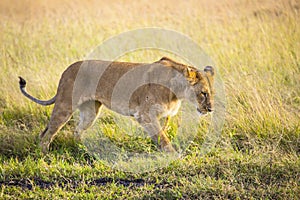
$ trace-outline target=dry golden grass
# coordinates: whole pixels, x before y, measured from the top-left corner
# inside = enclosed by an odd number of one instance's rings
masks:
[[[41,1],[23,1],[16,3],[4,0],[0,2],[1,25],[1,74],[3,74],[1,81],[2,101],[13,105],[16,99],[18,105],[24,104],[24,99],[20,99],[17,83],[14,88],[12,83],[19,74],[25,75],[32,85],[30,89],[36,94],[41,90],[41,97],[48,98],[53,95],[60,75],[67,66],[78,59],[83,59],[85,55],[104,40],[123,31],[152,26],[167,28],[179,31],[189,36],[202,46],[217,63],[226,84],[226,89],[229,99],[229,117],[233,120],[240,120],[241,113],[257,116],[258,122],[267,117],[281,118],[288,121],[299,113],[299,58],[299,44],[300,38],[298,21],[299,17],[299,1],[234,1],[184,1],[177,3],[173,1],[138,1],[134,2],[124,1]],[[135,60],[142,61],[155,59],[159,56],[152,53],[143,57],[133,56]]]

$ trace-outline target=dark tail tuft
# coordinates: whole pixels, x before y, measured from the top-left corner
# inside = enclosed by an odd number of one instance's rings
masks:
[[[19,76],[19,80],[20,78],[19,83],[19,84],[21,88],[25,88],[26,86],[26,82],[24,78],[23,80],[23,78]]]

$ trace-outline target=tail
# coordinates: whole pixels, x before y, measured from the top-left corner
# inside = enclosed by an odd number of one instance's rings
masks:
[[[54,103],[55,103],[56,97],[55,95],[52,99],[44,101],[42,100],[40,100],[32,96],[26,92],[26,82],[23,78],[19,76],[19,84],[21,92],[28,98],[36,103],[37,103],[44,106],[50,105]]]

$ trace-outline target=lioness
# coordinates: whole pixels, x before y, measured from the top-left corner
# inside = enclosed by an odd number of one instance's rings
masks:
[[[19,83],[21,92],[27,97],[38,104],[45,105],[55,104],[50,120],[45,130],[39,135],[40,139],[40,146],[45,154],[48,150],[51,142],[56,134],[69,119],[76,109],[80,109],[80,120],[74,134],[75,138],[79,140],[81,133],[93,124],[99,113],[102,105],[118,113],[128,116],[133,116],[150,136],[153,141],[163,150],[169,152],[175,151],[159,122],[160,118],[165,117],[167,123],[170,116],[174,116],[178,111],[182,100],[186,99],[194,103],[199,114],[203,115],[213,111],[213,85],[214,69],[210,66],[205,67],[204,71],[200,71],[193,67],[178,63],[166,57],[162,57],[159,61],[149,64],[142,63],[112,62],[96,60],[80,61],[69,66],[62,74],[56,94],[52,99],[45,101],[37,99],[26,92],[26,82],[21,76]]]

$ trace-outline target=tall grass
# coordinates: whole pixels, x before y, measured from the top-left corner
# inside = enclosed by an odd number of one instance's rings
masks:
[[[227,99],[226,121],[219,147],[230,154],[228,160],[218,160],[218,150],[216,150],[216,158],[208,158],[213,163],[203,164],[203,160],[195,164],[207,167],[208,174],[212,173],[208,166],[218,166],[228,182],[230,173],[238,173],[238,168],[252,180],[255,180],[255,174],[261,180],[263,175],[262,171],[257,172],[259,165],[266,166],[272,162],[276,167],[271,169],[277,171],[277,175],[299,168],[300,136],[300,2],[280,0],[246,1],[231,0],[219,1],[193,0],[176,3],[170,0],[162,1],[140,1],[136,2],[126,1],[60,1],[30,0],[14,2],[3,0],[0,5],[0,153],[4,156],[16,156],[39,155],[36,138],[38,134],[45,127],[53,107],[41,107],[25,99],[19,91],[17,76],[22,75],[28,82],[28,89],[33,95],[46,100],[55,94],[60,75],[67,66],[76,61],[82,59],[95,47],[108,38],[124,31],[145,27],[161,27],[176,30],[187,35],[197,42],[214,60],[224,81]],[[133,52],[119,59],[126,61],[147,62],[155,61],[166,53],[147,51]],[[72,133],[73,126],[66,126],[57,142],[58,147],[65,137]],[[253,166],[253,177],[245,169],[250,167],[247,163],[247,158]],[[232,171],[223,171],[227,162],[233,167]],[[294,188],[299,187],[299,178],[295,177]],[[241,174],[235,181],[248,182],[243,179]],[[224,187],[224,183],[213,183],[217,186]],[[254,194],[267,192],[262,192],[251,190]],[[196,149],[190,156],[198,154]],[[219,191],[214,188],[209,188],[214,192]],[[75,145],[71,142],[63,145]],[[202,189],[209,187],[202,184]],[[282,164],[283,169],[276,168]],[[287,185],[284,191],[288,193]]]
[[[216,62],[225,82],[228,99],[228,113],[227,117],[228,131],[235,130],[242,133],[261,135],[283,134],[287,132],[291,132],[299,126],[299,96],[300,91],[299,82],[300,28],[298,24],[299,10],[297,2],[278,1],[274,3],[268,1],[248,3],[248,2],[225,1],[221,3],[204,1],[198,2],[182,3],[180,8],[171,2],[165,1],[162,5],[145,3],[134,3],[134,9],[130,9],[130,4],[114,2],[101,2],[84,3],[64,1],[60,3],[53,1],[49,4],[41,0],[33,2],[29,1],[12,6],[6,1],[1,2],[1,74],[1,94],[0,102],[2,116],[16,109],[24,109],[24,113],[32,113],[43,116],[43,112],[49,113],[52,108],[41,108],[28,101],[20,95],[17,82],[17,75],[23,75],[28,81],[28,89],[37,97],[47,99],[55,94],[58,81],[63,70],[74,61],[81,59],[104,39],[123,31],[145,26],[158,26],[175,29],[188,35],[202,46]],[[147,52],[141,53],[133,53],[122,59],[132,61],[149,61],[157,59],[164,54]],[[2,117],[2,121],[10,119]],[[145,9],[142,13],[138,9]]]

